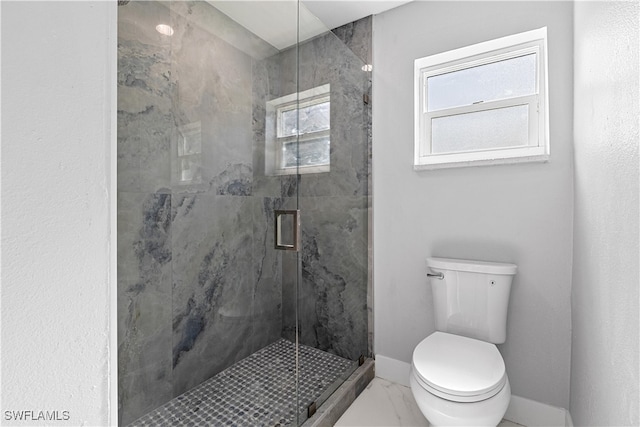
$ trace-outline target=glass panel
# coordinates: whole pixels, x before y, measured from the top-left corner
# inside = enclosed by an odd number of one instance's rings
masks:
[[[436,154],[482,150],[511,147],[524,146],[528,145],[528,105],[517,106],[436,118],[432,120],[432,153]]]
[[[329,136],[305,141],[285,143],[283,147],[283,162],[284,168],[312,166],[327,165],[330,163],[330,139]],[[298,146],[296,150],[296,145]]]
[[[328,130],[330,127],[330,102],[328,101],[305,106],[299,109],[284,110],[281,115],[282,125],[281,130],[282,134],[279,136],[293,136],[297,134],[298,113],[299,113],[300,129],[300,135],[313,132]]]
[[[187,425],[298,425],[299,421],[297,346],[296,342],[297,254],[275,251],[274,210],[297,209],[296,176],[264,176],[265,105],[270,99],[298,92],[297,49],[298,1],[118,1],[118,325],[119,425],[159,425],[158,413]],[[271,40],[263,40],[238,19],[248,15],[258,16],[267,28],[278,28],[278,36],[287,38],[276,48]],[[294,332],[288,337],[283,329],[284,317],[293,318]],[[174,32],[159,33],[156,29],[159,24],[173,27]],[[283,310],[283,294],[295,303]],[[172,400],[188,390],[177,404]]]
[[[469,105],[482,101],[491,101],[529,95],[536,93],[536,53],[531,54],[430,77],[427,78],[427,105],[428,111],[435,111],[443,109]]]
[[[301,212],[302,250],[299,254],[298,287],[298,337],[300,345],[300,403],[306,407],[314,401],[318,408],[358,365],[358,357],[369,355],[367,298],[368,286],[368,217],[370,162],[370,104],[363,103],[363,95],[369,95],[371,73],[366,64],[371,64],[371,17],[332,30],[299,44],[299,93],[330,83],[331,105],[325,100],[312,108],[301,98],[300,131],[300,170],[322,153],[328,164],[329,150],[328,130],[323,130],[320,138],[313,138],[313,131],[330,128],[331,171],[327,173],[299,174],[297,183],[299,191],[299,208]],[[312,150],[314,145],[325,148],[323,152]],[[304,421],[307,414],[302,414],[299,421]]]

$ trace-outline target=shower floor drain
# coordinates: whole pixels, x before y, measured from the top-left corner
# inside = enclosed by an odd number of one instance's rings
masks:
[[[159,426],[276,426],[295,425],[297,416],[306,416],[307,408],[320,397],[326,395],[326,390],[340,378],[346,378],[358,363],[311,347],[300,345],[299,357],[300,367],[299,395],[300,399],[296,401],[295,383],[295,345],[283,338],[275,342],[238,362],[199,385],[133,422],[129,425],[134,427]]]

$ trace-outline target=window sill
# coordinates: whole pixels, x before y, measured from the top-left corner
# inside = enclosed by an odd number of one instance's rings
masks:
[[[294,167],[283,169],[276,169],[273,173],[274,176],[283,175],[311,174],[322,173],[330,172],[330,165],[319,165],[315,166],[306,166]]]
[[[549,161],[549,154],[540,154],[536,155],[502,158],[490,158],[471,160],[447,160],[442,158],[448,156],[446,155],[436,156],[432,159],[423,160],[420,164],[414,164],[414,170],[417,171],[467,167],[486,166],[525,163],[537,162],[542,163]],[[434,159],[439,156],[438,160]]]

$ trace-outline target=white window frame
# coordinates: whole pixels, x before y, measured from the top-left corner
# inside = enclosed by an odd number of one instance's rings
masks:
[[[547,48],[547,28],[539,29],[505,37],[418,59],[414,63],[415,114],[414,169],[419,170],[525,162],[548,161],[550,152],[548,121]],[[536,53],[536,94],[489,101],[480,100],[469,105],[447,108],[429,112],[427,104],[427,78],[522,56]],[[431,121],[436,118],[516,106],[527,105],[529,113],[528,145],[446,153],[432,153],[431,144]]]
[[[286,144],[297,141],[300,143],[330,137],[331,128],[320,131],[290,135],[284,135],[282,116],[285,112],[323,103],[330,102],[330,84],[326,84],[305,91],[284,96],[267,102],[267,122],[265,154],[265,168],[268,175],[284,175],[330,172],[330,162],[325,164],[288,167],[284,166],[283,151]]]

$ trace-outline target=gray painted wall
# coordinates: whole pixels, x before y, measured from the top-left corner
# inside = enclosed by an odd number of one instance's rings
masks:
[[[425,257],[438,256],[513,262],[520,267],[513,284],[509,313],[507,343],[498,346],[505,360],[513,394],[565,408],[569,405],[570,338],[570,301],[573,228],[572,159],[572,108],[573,4],[569,2],[413,2],[377,16],[374,20],[374,52],[373,133],[375,341],[375,353],[409,363],[415,345],[434,330],[431,295],[426,279]],[[413,62],[416,58],[536,28],[548,26],[551,160],[547,163],[523,164],[416,172],[412,169],[413,151]]]
[[[639,4],[635,2],[578,2],[575,6],[575,110],[574,114],[575,164],[574,264],[573,269],[572,306],[571,414],[575,425],[636,426],[640,424],[639,405],[639,291],[638,240],[639,224],[638,142],[639,92],[638,88],[639,58]]]

